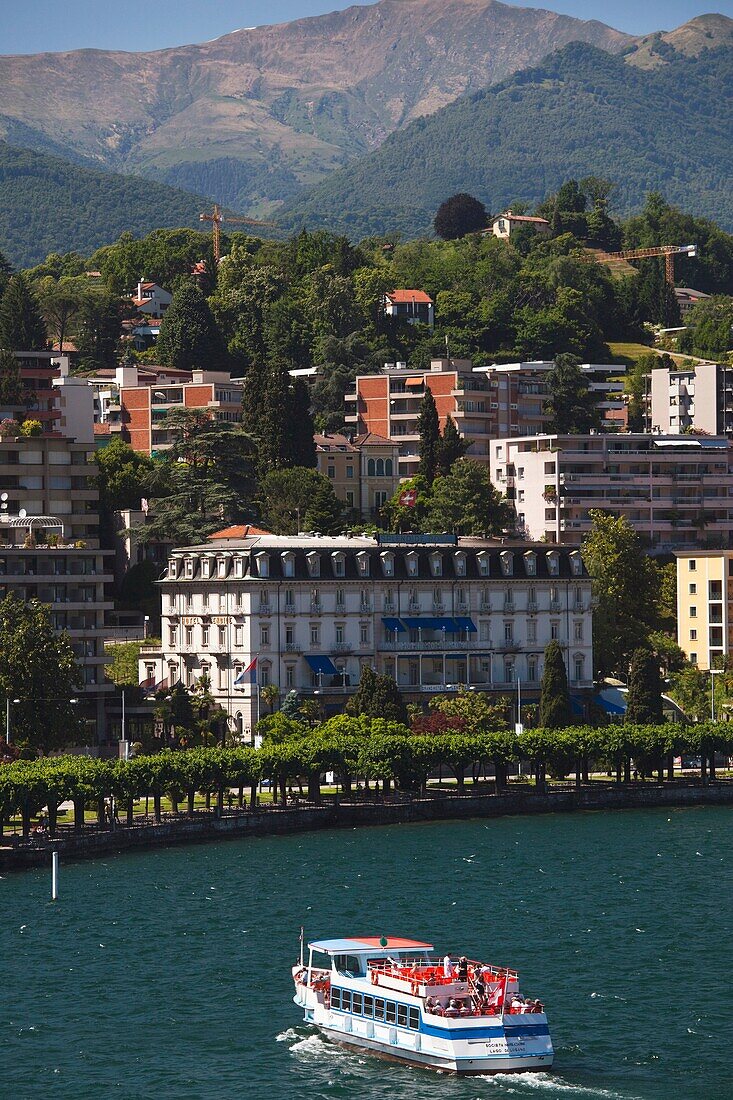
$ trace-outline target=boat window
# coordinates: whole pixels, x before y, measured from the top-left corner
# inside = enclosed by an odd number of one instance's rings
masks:
[[[385,1012],[385,1001],[381,998],[374,998],[374,1018],[377,1020],[384,1020]]]
[[[407,1025],[407,1005],[398,1004],[397,1009],[397,1022],[399,1026],[406,1027]]]
[[[395,1002],[386,1002],[386,1023],[396,1023],[396,1007]]]
[[[340,1010],[341,1006],[341,989],[336,987],[331,989],[331,1008],[334,1009]]]
[[[335,967],[338,972],[344,974],[349,977],[355,977],[362,976],[361,964],[358,956],[352,955],[335,955]]]
[[[409,1007],[409,1027],[413,1029],[419,1029],[420,1014],[418,1007]]]
[[[354,992],[352,995],[352,1012],[355,1014],[362,1015],[362,994]]]
[[[341,1006],[343,1011],[347,1012],[351,1012],[351,991],[343,989],[342,992],[342,1004]]]
[[[363,1012],[364,1016],[371,1018],[374,1012],[374,999],[368,995],[364,995]]]

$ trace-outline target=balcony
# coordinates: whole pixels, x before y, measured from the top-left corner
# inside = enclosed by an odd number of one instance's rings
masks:
[[[362,601],[360,604],[360,614],[371,614],[371,603],[368,601]]]
[[[300,643],[294,642],[286,642],[284,647],[285,653],[298,653],[302,652],[303,647]]]
[[[265,602],[261,601],[258,606],[258,614],[263,615],[272,615],[272,606],[269,602]]]
[[[391,639],[381,642],[378,647],[380,651],[391,652],[410,652],[414,653],[425,652],[436,652],[471,651],[477,648],[477,642],[460,640],[446,636],[445,640],[427,641],[423,640],[419,641],[404,640],[400,638],[396,640]],[[490,646],[487,641],[480,644],[485,647]]]
[[[559,613],[561,609],[561,605],[559,600],[555,599],[554,600],[550,600],[549,609],[551,613]]]
[[[284,614],[289,615],[296,615],[296,607],[295,603],[289,602],[284,603]]]
[[[352,644],[347,642],[336,642],[333,647],[333,653],[350,653],[354,648]]]
[[[538,604],[536,600],[529,600],[527,604],[527,613],[532,614],[536,614],[538,611]]]
[[[322,614],[322,606],[319,600],[311,600],[310,605],[310,614]]]
[[[389,600],[385,600],[383,609],[385,614],[392,614],[396,613],[396,605],[393,601]]]

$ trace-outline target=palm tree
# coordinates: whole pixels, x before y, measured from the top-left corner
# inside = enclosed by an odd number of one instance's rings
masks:
[[[273,684],[267,684],[262,687],[260,693],[261,697],[269,707],[270,714],[274,713],[275,704],[278,702],[280,694],[280,690],[278,686]]]

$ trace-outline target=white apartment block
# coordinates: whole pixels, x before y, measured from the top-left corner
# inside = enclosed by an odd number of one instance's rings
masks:
[[[520,680],[525,701],[538,698],[545,646],[554,638],[562,644],[572,690],[590,690],[593,678],[591,584],[578,550],[440,535],[355,537],[257,535],[173,550],[162,582],[162,646],[140,651],[140,680],[166,687],[180,680],[191,687],[206,673],[214,696],[228,713],[232,730],[248,736],[259,712],[259,689],[266,684],[320,699],[324,715],[342,709],[366,665],[394,677],[408,700],[423,701],[432,694],[465,685],[474,690],[508,694]],[[257,659],[257,685],[245,671]]]
[[[548,435],[491,441],[490,477],[497,488],[511,499],[517,515],[517,529],[528,538],[578,546],[591,527],[590,509],[599,509],[625,516],[653,551],[659,553],[696,547],[729,546],[733,532],[733,458],[727,438],[718,436],[674,436],[602,433],[585,435]]]
[[[672,370],[665,368],[655,368],[651,373],[651,430],[673,435],[697,431],[713,435],[724,434],[729,436],[733,434],[733,367],[714,363],[699,363],[686,369]]]

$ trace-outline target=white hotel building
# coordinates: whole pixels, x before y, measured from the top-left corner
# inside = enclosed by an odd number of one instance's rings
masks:
[[[162,582],[162,646],[141,650],[139,679],[168,687],[179,680],[191,687],[206,673],[214,696],[229,714],[232,730],[247,733],[258,717],[258,690],[266,684],[320,698],[324,713],[339,711],[356,688],[364,665],[393,676],[409,701],[425,701],[430,694],[462,686],[506,695],[521,681],[523,701],[537,699],[546,644],[556,638],[563,646],[571,689],[578,692],[593,686],[591,583],[577,550],[546,545],[425,535],[366,537],[300,535],[292,537],[257,534],[173,550]],[[257,685],[244,671],[257,658]]]

